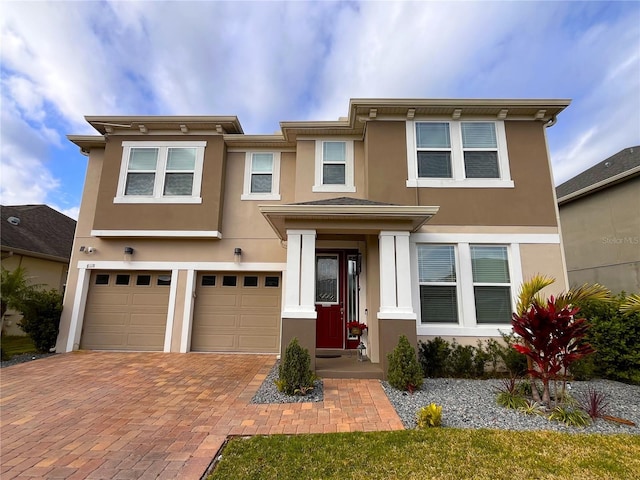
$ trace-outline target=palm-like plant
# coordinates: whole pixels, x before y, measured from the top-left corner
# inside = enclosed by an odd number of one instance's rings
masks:
[[[584,319],[575,319],[579,309],[574,306],[583,301],[609,301],[611,292],[600,284],[585,284],[562,293],[545,301],[541,294],[541,290],[555,282],[554,278],[543,275],[536,275],[521,285],[515,312],[512,319],[513,331],[522,337],[523,345],[514,345],[515,349],[527,356],[528,368],[533,383],[532,394],[534,401],[548,404],[550,396],[549,389],[549,380],[556,377],[562,368],[566,369],[570,363],[593,351],[590,346],[579,342],[584,336],[587,326]],[[542,379],[543,386],[543,398],[541,399],[534,382],[534,378]]]
[[[9,307],[13,308],[18,307],[29,287],[28,279],[26,270],[20,266],[11,271],[1,267],[0,301],[1,315],[3,317]]]
[[[636,313],[640,312],[640,294],[632,294],[628,295],[620,307],[620,311],[626,314]]]

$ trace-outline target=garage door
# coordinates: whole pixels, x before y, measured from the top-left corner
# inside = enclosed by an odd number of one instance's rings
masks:
[[[85,349],[109,350],[162,351],[164,346],[165,329],[167,317],[171,274],[167,272],[136,272],[124,271],[116,272],[94,271],[91,276],[80,346]]]
[[[280,341],[281,289],[281,273],[211,273],[198,273],[192,333],[191,351],[228,352],[278,352]]]

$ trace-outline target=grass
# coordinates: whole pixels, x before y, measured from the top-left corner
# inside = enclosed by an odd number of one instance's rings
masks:
[[[362,433],[364,432],[289,436],[279,435],[232,439],[222,453],[222,459],[208,480],[236,478],[241,479],[407,479],[512,479],[521,478],[550,479],[640,479],[640,436],[625,435],[569,434],[545,431],[523,432],[496,430],[439,429]]]
[[[27,353],[37,353],[37,349],[29,336],[3,336],[0,337],[0,344],[3,354],[10,358],[15,355]]]

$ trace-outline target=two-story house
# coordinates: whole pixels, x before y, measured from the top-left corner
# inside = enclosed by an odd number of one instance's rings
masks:
[[[503,100],[352,99],[347,117],[334,121],[281,121],[281,132],[273,135],[245,135],[236,117],[87,117],[99,136],[69,136],[89,158],[57,350],[90,349],[227,352],[282,352],[294,336],[314,355],[328,349],[349,350],[365,340],[370,361],[382,364],[403,333],[413,342],[438,335],[467,343],[508,330],[517,291],[523,279],[541,272],[556,277],[558,291],[567,285],[545,129],[570,102],[566,100]],[[356,320],[369,325],[364,336],[351,335],[345,323]]]

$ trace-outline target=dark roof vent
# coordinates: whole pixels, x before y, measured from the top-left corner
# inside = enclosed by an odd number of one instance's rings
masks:
[[[11,224],[15,226],[17,226],[20,224],[20,220],[19,218],[14,216],[11,216],[7,218],[7,221]]]

